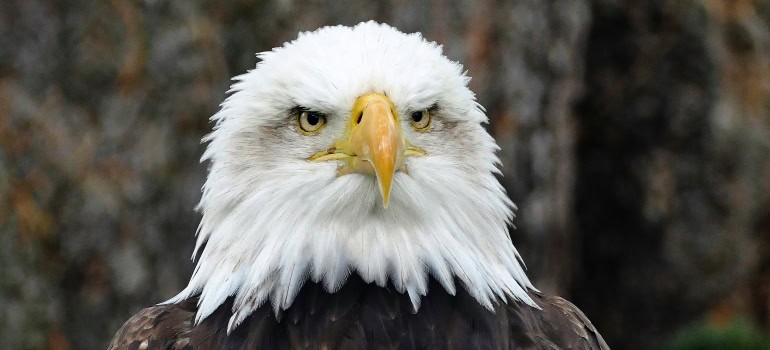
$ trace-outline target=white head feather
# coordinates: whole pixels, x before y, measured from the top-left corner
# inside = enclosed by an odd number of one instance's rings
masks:
[[[408,293],[417,311],[421,296],[426,295],[429,275],[438,280],[451,295],[455,293],[454,278],[458,278],[471,295],[490,310],[495,302],[514,299],[536,307],[526,290],[535,290],[525,274],[519,256],[507,233],[514,207],[494,175],[498,172],[497,145],[481,125],[488,120],[470,90],[460,64],[447,60],[436,43],[426,41],[418,34],[406,34],[386,25],[366,21],[354,27],[335,26],[300,34],[297,40],[258,55],[261,61],[256,68],[238,77],[220,111],[211,118],[217,122],[213,132],[203,140],[210,143],[202,159],[211,163],[199,208],[203,214],[194,255],[204,246],[188,286],[168,303],[176,302],[200,294],[196,323],[209,315],[229,297],[235,296],[230,330],[268,299],[276,310],[288,308],[308,277],[333,292],[340,288],[352,272],[383,287],[390,281],[400,293]],[[309,162],[307,157],[328,147],[340,135],[356,98],[372,91],[386,94],[391,100],[400,116],[437,105],[430,132],[414,132],[406,120],[402,131],[410,143],[425,150],[427,156],[406,158],[408,173],[399,172],[394,176],[389,208],[384,210],[375,177],[357,173],[338,176],[335,162]],[[326,127],[318,135],[306,136],[297,131],[296,117],[289,112],[298,106],[324,113],[328,118]]]

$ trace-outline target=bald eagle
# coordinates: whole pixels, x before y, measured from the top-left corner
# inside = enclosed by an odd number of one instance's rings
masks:
[[[237,77],[220,111],[213,116],[214,130],[203,140],[209,144],[202,158],[211,165],[198,208],[202,215],[193,256],[198,262],[187,287],[172,299],[139,312],[125,323],[111,342],[110,349],[264,349],[305,348],[607,349],[606,343],[582,312],[563,298],[543,295],[531,284],[507,232],[515,207],[494,175],[499,173],[498,146],[482,126],[489,121],[470,89],[461,65],[446,58],[437,44],[423,39],[420,34],[405,34],[387,25],[367,21],[354,27],[336,26],[300,34],[297,39],[260,55],[256,68]]]

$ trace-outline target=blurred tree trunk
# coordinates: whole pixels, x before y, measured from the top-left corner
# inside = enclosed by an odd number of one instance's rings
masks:
[[[575,206],[580,245],[581,269],[571,288],[576,301],[599,326],[611,345],[625,349],[661,348],[663,341],[684,324],[704,316],[708,310],[714,321],[723,322],[739,313],[767,320],[767,285],[751,287],[749,281],[759,279],[767,283],[767,229],[762,237],[756,234],[759,223],[770,214],[770,64],[769,14],[767,2],[737,1],[670,1],[624,2],[596,0],[592,5],[593,22],[586,50],[585,95],[578,107],[579,136],[576,157],[577,168]],[[764,298],[749,298],[764,289]]]
[[[447,57],[464,63],[473,79],[470,84],[490,117],[489,129],[500,144],[504,186],[520,208],[512,236],[538,288],[574,299],[616,349],[657,349],[674,330],[707,314],[718,320],[742,312],[767,325],[770,276],[770,181],[769,4],[758,1],[683,1],[539,0],[446,2],[442,1],[362,3],[358,1],[269,2],[239,1],[91,1],[11,0],[0,3],[0,271],[0,348],[104,348],[115,330],[137,309],[167,299],[184,286],[193,266],[189,260],[199,215],[193,212],[206,171],[197,161],[204,148],[198,141],[210,128],[207,118],[215,112],[233,76],[255,66],[254,52],[268,50],[296,36],[297,32],[331,24],[352,25],[371,18],[442,43]]]

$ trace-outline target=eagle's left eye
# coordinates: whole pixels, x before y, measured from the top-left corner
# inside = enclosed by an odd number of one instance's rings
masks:
[[[298,115],[298,122],[299,128],[302,133],[307,135],[316,133],[325,125],[326,121],[326,117],[322,114],[317,112],[309,111],[301,111]]]
[[[411,114],[411,119],[410,123],[416,130],[421,131],[427,131],[430,126],[431,120],[431,115],[430,110],[424,110],[420,111],[416,111]]]

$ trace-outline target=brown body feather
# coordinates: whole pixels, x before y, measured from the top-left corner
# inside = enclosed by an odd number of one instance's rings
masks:
[[[226,330],[232,307],[231,301],[224,304],[197,326],[193,326],[197,300],[192,299],[179,304],[156,306],[144,309],[127,321],[117,333],[109,349],[608,349],[607,345],[591,323],[577,307],[559,297],[532,295],[543,310],[538,310],[519,303],[499,304],[493,313],[484,308],[461,287],[454,296],[450,295],[435,281],[430,281],[430,289],[418,312],[414,313],[408,297],[388,288],[365,283],[356,277],[352,277],[338,292],[329,295],[320,285],[308,282],[302,289],[291,307],[276,316],[269,304],[259,308],[228,336]]]

